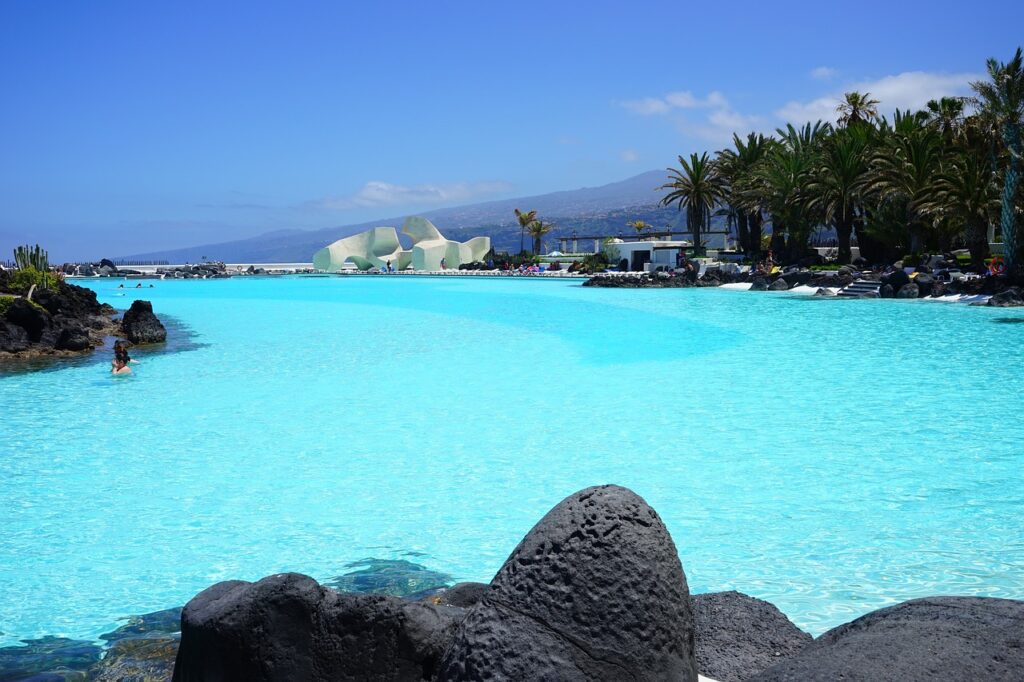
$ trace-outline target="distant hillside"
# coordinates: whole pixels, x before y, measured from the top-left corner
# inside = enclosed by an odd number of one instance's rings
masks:
[[[574,229],[579,235],[631,233],[626,222],[639,219],[659,228],[678,224],[679,210],[656,205],[661,195],[655,188],[665,181],[664,171],[651,171],[607,185],[429,211],[420,214],[432,220],[447,237],[460,240],[479,235],[490,236],[496,251],[519,251],[520,230],[512,209],[537,210],[542,219],[556,223],[556,229],[545,238],[545,251],[557,248],[557,236],[569,236]],[[247,239],[143,254],[125,254],[124,258],[134,260],[165,260],[172,263],[196,262],[204,258],[229,262],[309,262],[317,250],[338,239],[375,226],[390,225],[400,228],[406,215],[357,224],[317,230],[279,230]],[[531,248],[528,235],[525,247]],[[581,250],[590,247],[580,243]]]

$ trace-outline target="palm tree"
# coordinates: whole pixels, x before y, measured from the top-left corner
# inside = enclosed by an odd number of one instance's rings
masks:
[[[838,251],[838,263],[847,264],[851,261],[851,236],[857,214],[860,187],[868,171],[869,129],[866,125],[839,129],[825,140],[818,164],[806,189],[811,204],[822,212],[824,219],[832,224],[837,233]]]
[[[636,220],[628,222],[626,224],[636,230],[638,237],[642,237],[642,234],[647,231],[653,226],[641,220]]]
[[[807,191],[808,182],[817,166],[822,140],[833,130],[829,124],[819,121],[814,124],[807,123],[799,129],[788,123],[786,129],[778,129],[779,140],[771,144],[763,160],[753,174],[753,180],[744,192],[746,202],[761,202],[770,215],[772,224],[772,249],[779,253],[786,252],[789,257],[802,256],[813,227],[820,222],[820,210],[809,202]]]
[[[924,202],[924,208],[953,221],[958,230],[961,225],[966,228],[967,244],[970,250],[973,264],[977,267],[982,267],[989,252],[987,234],[990,217],[999,203],[997,186],[991,166],[985,156],[969,149],[960,149],[958,153],[953,155],[946,167],[935,179],[930,197]]]
[[[854,91],[845,94],[844,101],[837,106],[836,111],[839,115],[838,122],[841,127],[849,127],[873,121],[878,118],[877,106],[879,102],[871,98],[870,93],[861,93]]]
[[[1020,160],[1024,150],[1021,139],[1022,120],[1024,120],[1024,60],[1021,48],[1017,48],[1014,58],[1006,63],[1000,63],[993,59],[986,61],[990,80],[975,82],[970,85],[977,95],[982,110],[996,121],[1000,128],[1009,156],[1003,177],[1003,187],[1001,209],[1001,225],[1007,270],[1016,271],[1019,261],[1019,250],[1014,201],[1016,197]]]
[[[740,248],[752,259],[760,249],[761,233],[763,214],[760,203],[744,201],[744,190],[751,181],[752,174],[767,152],[770,147],[770,139],[761,134],[749,133],[745,141],[733,134],[734,149],[727,149],[717,152],[715,163],[727,186],[728,209],[724,209],[729,220],[736,225]]]
[[[964,110],[967,99],[962,97],[943,97],[938,100],[930,100],[926,106],[929,124],[935,126],[945,141],[952,141],[961,133],[964,122]]]
[[[695,153],[691,153],[689,161],[679,156],[680,169],[668,168],[670,182],[660,186],[658,190],[671,190],[659,201],[660,205],[668,206],[676,202],[680,210],[686,208],[687,227],[693,239],[694,246],[699,249],[702,247],[701,233],[709,227],[712,210],[725,198],[726,185],[716,166],[705,151],[700,157]]]
[[[547,234],[554,228],[554,224],[539,220],[534,220],[525,228],[531,236],[533,240],[533,251],[535,255],[540,255],[542,250],[542,237]]]
[[[878,203],[888,203],[890,208],[903,213],[903,224],[909,232],[909,240],[902,245],[908,247],[912,253],[917,253],[923,246],[934,217],[930,200],[934,181],[942,169],[943,147],[937,129],[927,125],[927,116],[924,112],[910,113],[897,110],[892,128],[885,124],[880,132],[881,141],[871,160],[871,169],[861,190],[870,194]]]
[[[520,253],[524,252],[524,237],[525,231],[536,219],[537,211],[533,210],[526,212],[521,212],[518,208],[514,209],[514,213],[521,227],[521,246]]]

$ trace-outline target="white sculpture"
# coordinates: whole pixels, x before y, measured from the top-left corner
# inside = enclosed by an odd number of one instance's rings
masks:
[[[330,272],[341,270],[346,262],[351,262],[361,270],[384,267],[389,260],[395,270],[403,270],[412,265],[413,269],[433,271],[441,269],[441,260],[444,259],[446,268],[457,268],[462,264],[484,259],[491,248],[490,237],[476,237],[463,243],[445,239],[431,222],[421,217],[410,217],[404,224],[402,232],[411,238],[413,246],[410,250],[402,250],[395,227],[378,227],[337,241],[314,254],[313,261],[315,269]]]
[[[341,270],[345,262],[351,262],[361,270],[367,270],[373,267],[383,267],[390,260],[393,266],[400,270],[400,255],[403,253],[395,227],[376,227],[369,230],[341,239],[318,251],[313,258],[314,267],[319,270],[330,271]]]

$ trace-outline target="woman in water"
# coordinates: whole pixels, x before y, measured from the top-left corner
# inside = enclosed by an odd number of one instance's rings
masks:
[[[128,375],[132,374],[131,368],[127,366],[126,356],[116,355],[113,364],[111,373],[115,375]]]
[[[114,360],[112,362],[112,367],[114,367],[118,359],[121,358],[126,366],[137,361],[132,359],[129,355],[127,346],[121,341],[119,340],[115,342],[113,349],[115,356]]]

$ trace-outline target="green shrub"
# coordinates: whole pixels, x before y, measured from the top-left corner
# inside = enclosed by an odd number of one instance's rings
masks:
[[[0,295],[0,317],[5,316],[8,309],[16,297],[12,296]]]
[[[32,267],[28,267],[16,271],[11,275],[8,286],[11,290],[24,294],[35,284],[38,289],[49,288],[57,288],[59,284],[58,278],[54,275],[48,272],[42,272]]]

